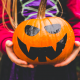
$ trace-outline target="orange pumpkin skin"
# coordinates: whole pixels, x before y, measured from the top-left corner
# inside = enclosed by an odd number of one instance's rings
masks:
[[[24,21],[23,22],[19,24],[15,31],[13,37],[13,41],[12,39],[13,43],[13,48],[14,52],[19,58],[28,62],[28,63],[40,65],[51,64],[55,64],[60,62],[66,59],[71,53],[73,49],[75,39],[73,30],[72,29],[69,23],[63,19],[59,17],[45,17],[47,18],[39,19],[32,19]],[[42,48],[46,47],[46,48],[50,46],[52,46],[53,50],[56,52],[57,52],[56,47],[57,49],[57,44],[67,33],[67,39],[65,45],[60,54],[53,59],[51,59],[47,56],[45,55],[46,61],[39,61],[39,59],[37,55],[36,59],[33,60],[24,54],[20,47],[19,42],[18,44],[18,39],[19,37],[20,41],[26,45],[28,53],[30,51],[31,47],[38,48]],[[60,24],[61,26],[61,28],[59,32],[52,34],[48,32],[45,30],[45,26],[51,25],[53,24]],[[37,28],[41,30],[36,34],[37,35],[31,36],[27,35],[25,32],[25,26],[28,25],[36,27]],[[52,53],[51,52],[50,50],[48,54]],[[34,52],[31,53],[34,54]],[[42,53],[43,54],[44,56],[44,53]],[[53,54],[55,54],[54,52]]]

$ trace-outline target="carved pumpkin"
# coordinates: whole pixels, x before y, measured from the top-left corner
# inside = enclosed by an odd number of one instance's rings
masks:
[[[46,18],[36,19],[32,19],[25,21],[23,21],[23,22],[19,24],[14,33],[13,37],[13,41],[14,45],[13,44],[13,49],[15,53],[19,58],[28,62],[29,63],[41,65],[46,64],[55,64],[60,62],[66,59],[71,53],[73,49],[74,44],[74,40],[75,40],[73,31],[69,23],[63,19],[59,17],[44,17]]]

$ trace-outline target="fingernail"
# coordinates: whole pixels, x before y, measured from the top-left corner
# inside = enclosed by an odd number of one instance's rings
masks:
[[[34,68],[34,66],[32,65],[29,66],[32,68]]]
[[[23,62],[22,64],[27,64],[27,62]]]
[[[24,63],[27,64],[27,62]]]
[[[58,65],[54,65],[54,67],[58,67]]]

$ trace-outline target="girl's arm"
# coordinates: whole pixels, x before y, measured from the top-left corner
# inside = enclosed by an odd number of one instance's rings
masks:
[[[6,54],[5,43],[7,40],[11,40],[12,42],[12,39],[13,33],[8,30],[5,28],[4,27],[2,21],[2,4],[1,0],[0,1],[0,51],[4,54]],[[6,11],[4,14],[5,18],[5,22],[9,27],[10,30],[12,30],[11,27],[9,20],[7,16],[7,15]]]
[[[5,22],[8,27],[8,29],[7,28],[4,28],[4,26],[2,22],[2,3],[1,0],[0,0],[0,50],[3,54],[7,54],[11,61],[14,62],[17,65],[22,67],[34,68],[34,65],[31,64],[28,64],[27,62],[20,59],[15,55],[15,53],[13,52],[13,42],[12,42],[12,37],[13,37],[13,29],[12,28],[8,17],[6,12],[4,13],[4,17],[5,17]],[[9,29],[9,30],[8,30]]]

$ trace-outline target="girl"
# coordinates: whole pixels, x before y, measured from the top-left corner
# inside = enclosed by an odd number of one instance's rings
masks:
[[[47,5],[46,9],[47,13],[45,13],[46,15],[46,17],[54,16],[60,16],[66,20],[70,20],[69,21],[73,28],[75,35],[75,47],[71,55],[64,61],[55,65],[42,65],[36,66],[32,64],[28,64],[28,63],[22,60],[17,58],[17,57],[14,53],[12,48],[13,44],[12,40],[13,32],[19,23],[20,23],[24,20],[35,18],[36,18],[39,5],[41,0],[2,0],[2,3],[1,0],[0,1],[0,12],[1,10],[0,17],[0,21],[2,18],[3,22],[3,24],[1,21],[0,28],[0,45],[0,49],[4,55],[3,55],[2,59],[1,80],[77,80],[76,74],[74,61],[73,61],[76,57],[78,53],[80,50],[80,31],[79,33],[80,26],[79,28],[80,22],[80,11],[79,13],[80,4],[79,6],[80,0],[47,0]],[[3,12],[2,10],[3,8]],[[3,15],[3,19],[2,17]]]

